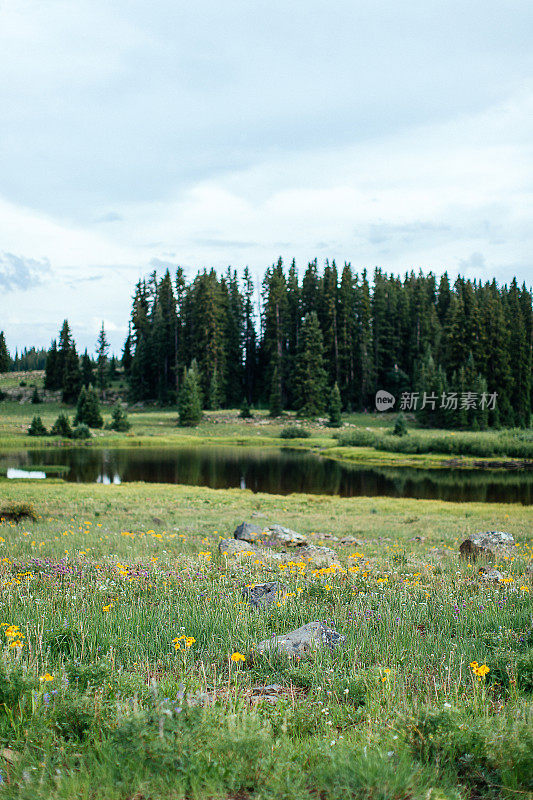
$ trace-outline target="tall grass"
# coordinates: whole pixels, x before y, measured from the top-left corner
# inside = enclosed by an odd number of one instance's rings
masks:
[[[507,457],[529,459],[533,458],[533,431],[525,431],[521,429],[493,432],[443,432],[415,430],[402,438],[378,431],[362,430],[353,430],[336,434],[340,447],[372,447],[377,450],[410,454],[419,454],[434,453],[455,456],[476,456],[481,458],[502,456]]]

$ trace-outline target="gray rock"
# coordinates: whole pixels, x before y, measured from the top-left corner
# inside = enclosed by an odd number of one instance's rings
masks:
[[[238,540],[246,541],[251,543],[255,543],[266,536],[266,529],[253,523],[242,522],[236,529],[234,533],[234,538]]]
[[[319,546],[310,545],[301,547],[296,550],[283,556],[282,560],[285,564],[289,561],[299,562],[303,562],[315,568],[320,568],[332,566],[340,566],[337,555],[332,549],[324,546]]]
[[[475,561],[476,559],[481,558],[493,561],[499,556],[509,555],[513,552],[515,543],[512,535],[508,533],[499,531],[488,531],[474,534],[469,537],[461,544],[459,549],[462,557]]]
[[[273,524],[268,527],[267,543],[271,545],[277,545],[289,547],[299,547],[307,544],[308,541],[306,537],[292,530],[278,524]]]
[[[259,555],[262,554],[259,548],[248,542],[234,539],[224,539],[219,542],[218,548],[221,555],[233,556],[247,552],[253,552]]]
[[[341,544],[351,544],[356,546],[360,546],[358,541],[355,537],[351,536],[345,536],[340,539]]]
[[[296,532],[277,524],[266,526],[260,526],[253,523],[243,522],[236,529],[233,537],[237,540],[241,540],[264,545],[271,547],[279,546],[286,547],[299,547],[307,544],[307,538]]]
[[[486,582],[492,582],[499,583],[503,578],[503,574],[499,570],[492,568],[486,569],[488,568],[481,567],[478,574],[481,581]]]
[[[242,597],[246,600],[254,607],[260,609],[267,608],[277,600],[279,595],[282,590],[278,582],[267,582],[269,583],[258,584],[251,586],[246,586],[242,588]]]
[[[334,630],[326,627],[322,622],[313,621],[295,630],[258,643],[255,647],[255,651],[259,653],[267,653],[273,651],[284,653],[290,656],[300,655],[314,648],[326,646],[332,648],[345,641],[345,637]]]

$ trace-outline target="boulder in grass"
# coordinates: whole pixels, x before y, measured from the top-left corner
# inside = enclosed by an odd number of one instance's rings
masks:
[[[279,595],[282,590],[278,582],[270,582],[266,583],[247,586],[242,588],[242,597],[246,600],[254,607],[260,609],[268,608],[277,600]]]
[[[299,547],[306,545],[308,541],[306,537],[290,529],[278,524],[274,524],[267,527],[267,542],[270,546]]]
[[[246,541],[242,541],[234,539],[221,539],[218,546],[220,555],[226,555],[231,557],[245,553],[250,553],[257,554],[258,556],[262,554],[260,550],[257,546],[253,545]]]
[[[246,541],[252,543],[256,543],[264,539],[267,533],[265,528],[253,523],[243,522],[236,529],[234,533],[234,538],[237,540]]]
[[[489,568],[481,567],[478,574],[480,581],[488,583],[500,583],[503,579],[503,574],[498,570],[493,568]]]
[[[262,544],[271,547],[299,547],[307,544],[307,538],[304,536],[283,526],[276,524],[265,526],[260,526],[253,523],[243,522],[236,529],[233,537],[237,540],[247,541],[254,544]]]
[[[300,656],[313,649],[324,647],[334,648],[345,641],[345,637],[333,629],[326,627],[323,623],[315,621],[306,624],[295,630],[282,635],[274,636],[267,640],[260,642],[255,646],[254,651],[263,654],[267,654],[272,652],[285,654],[291,657]]]
[[[510,556],[514,550],[515,543],[512,535],[508,533],[500,531],[488,531],[474,534],[470,536],[461,544],[459,549],[462,557],[475,561],[479,558],[491,561],[495,561],[499,557],[506,556]]]
[[[287,563],[290,561],[298,563],[303,562],[307,566],[319,569],[332,566],[341,567],[336,552],[329,548],[324,546],[319,546],[309,545],[301,547],[282,556],[282,562]]]

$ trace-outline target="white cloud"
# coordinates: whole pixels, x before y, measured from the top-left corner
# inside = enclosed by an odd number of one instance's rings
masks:
[[[202,0],[189,6],[165,0],[148,6],[138,0],[67,0],[0,2],[0,105],[2,113],[0,204],[0,250],[19,260],[0,273],[11,296],[1,309],[2,324],[13,344],[47,344],[67,314],[82,345],[94,347],[94,320],[107,319],[115,348],[126,327],[133,284],[143,274],[180,263],[189,269],[248,265],[258,274],[281,254],[287,261],[294,256],[302,267],[315,256],[402,272],[411,268],[463,270],[472,277],[530,280],[533,237],[530,224],[533,186],[533,53],[526,33],[533,18],[533,6],[517,1],[510,10],[494,0],[411,4],[312,0],[251,5],[243,0]],[[49,268],[49,283],[30,282],[37,264]]]

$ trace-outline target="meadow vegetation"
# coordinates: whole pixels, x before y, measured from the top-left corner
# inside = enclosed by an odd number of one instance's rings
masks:
[[[0,523],[2,665],[0,671],[0,793],[8,798],[110,800],[197,798],[371,800],[530,798],[533,791],[533,672],[531,511],[514,505],[292,495],[285,497],[190,487],[130,484],[115,487],[45,483],[10,482],[0,505],[36,512]],[[282,568],[268,568],[249,556],[229,560],[218,554],[218,540],[230,536],[241,520],[282,523],[337,551],[341,568],[314,570],[296,561]],[[298,660],[254,655],[254,643],[313,620],[323,621],[347,637],[342,647],[314,651]],[[498,529],[514,534],[516,554],[497,565],[503,580],[484,582],[476,565],[458,559],[458,546],[469,533]],[[278,579],[285,588],[279,603],[260,613],[242,601],[242,585]]]

